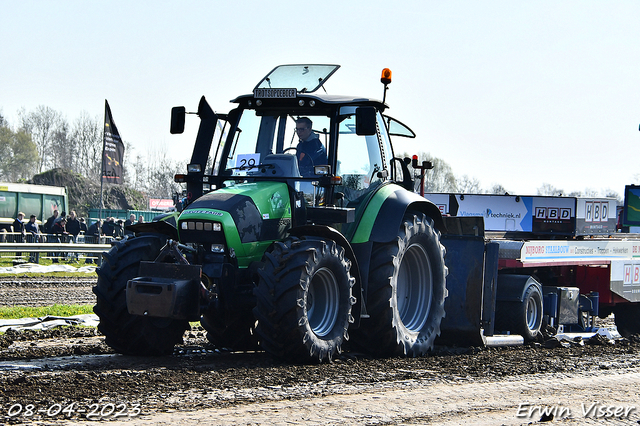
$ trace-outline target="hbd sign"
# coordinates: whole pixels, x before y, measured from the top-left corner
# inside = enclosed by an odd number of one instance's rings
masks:
[[[548,207],[536,207],[535,212],[535,219],[560,220],[570,220],[571,216],[571,209],[566,208]]]
[[[608,202],[587,202],[585,205],[585,222],[608,222]]]
[[[640,283],[640,265],[632,264],[624,264],[624,275],[623,284],[626,285],[636,284]]]

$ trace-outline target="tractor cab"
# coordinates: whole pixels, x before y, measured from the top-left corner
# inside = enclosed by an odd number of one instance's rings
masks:
[[[414,133],[400,123],[382,115],[387,106],[383,102],[367,98],[330,95],[321,90],[340,65],[281,65],[269,72],[256,86],[251,94],[240,96],[233,100],[239,106],[226,115],[225,127],[218,125],[220,142],[213,155],[211,174],[203,180],[212,188],[226,188],[263,181],[282,181],[288,184],[295,200],[297,193],[307,208],[331,206],[340,209],[354,209],[367,193],[385,182],[392,180],[399,174],[396,168],[402,162],[393,162],[393,152],[387,127],[391,122],[397,134],[411,137]],[[353,215],[344,213],[328,216],[322,213],[315,217],[313,213],[306,218],[316,222],[349,222]],[[192,162],[206,163],[205,159],[192,158]],[[406,169],[402,176],[409,177]]]

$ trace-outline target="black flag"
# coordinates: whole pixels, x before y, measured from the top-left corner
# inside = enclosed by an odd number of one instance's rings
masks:
[[[113,121],[110,108],[108,103],[105,99],[105,115],[104,138],[103,147],[102,170],[102,183],[122,184],[123,172],[122,162],[124,154],[124,146],[116,126]]]

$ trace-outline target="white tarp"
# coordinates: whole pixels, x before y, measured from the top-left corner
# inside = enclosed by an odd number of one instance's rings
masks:
[[[0,268],[0,274],[9,274],[32,273],[62,272],[69,272],[88,273],[95,272],[96,265],[77,267],[65,264],[53,264],[48,266],[31,263],[26,263],[10,267],[4,267]]]
[[[49,316],[37,318],[31,318],[9,319],[0,320],[0,332],[5,332],[9,329],[22,330],[46,330],[61,326],[70,326],[79,325],[93,327],[97,327],[99,320],[98,316],[94,314],[84,314],[75,316],[65,317]]]

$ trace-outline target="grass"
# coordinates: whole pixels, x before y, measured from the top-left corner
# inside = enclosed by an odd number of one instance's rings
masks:
[[[97,278],[97,274],[94,272],[42,272],[38,273],[32,272],[22,272],[18,274],[16,273],[0,273],[0,277],[63,277],[74,277]]]
[[[58,272],[36,273],[23,273],[18,274],[23,277],[94,277],[96,276],[95,272]],[[0,268],[14,266],[13,264],[14,256],[4,252],[0,259]],[[65,265],[67,264],[75,267],[90,266],[96,266],[96,264],[84,264],[84,257],[80,257],[80,262],[72,262],[62,261],[58,264]],[[54,264],[51,259],[41,257],[39,260],[39,265],[47,266]],[[16,273],[0,273],[0,277],[5,277],[16,276]],[[28,257],[23,255],[22,259],[27,261]]]
[[[48,316],[54,316],[67,317],[76,315],[89,314],[93,314],[93,305],[65,305],[55,304],[55,305],[40,307],[25,307],[21,306],[5,307],[0,307],[0,319],[38,318]]]

